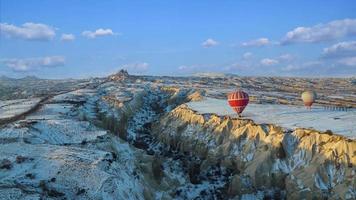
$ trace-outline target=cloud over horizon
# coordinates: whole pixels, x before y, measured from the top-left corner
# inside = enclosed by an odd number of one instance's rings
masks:
[[[14,71],[19,72],[23,72],[30,71],[38,69],[45,67],[52,67],[63,66],[65,63],[65,57],[61,56],[49,56],[45,57],[27,58],[21,59],[17,58],[7,59],[1,59],[0,62]]]
[[[322,23],[311,27],[298,27],[287,33],[280,43],[285,45],[295,43],[314,43],[326,41],[333,40],[347,36],[352,36],[356,35],[356,19],[344,19],[340,20],[335,20],[322,25]]]
[[[131,63],[122,65],[121,68],[126,70],[130,72],[131,73],[137,73],[139,74],[147,72],[149,68],[149,64],[145,62],[134,62],[136,63]]]
[[[348,66],[355,67],[354,69],[356,69],[356,56],[352,57],[348,57],[344,58],[338,60],[338,63],[344,65]]]
[[[353,67],[352,68],[354,69],[349,71],[356,71],[356,41],[346,41],[344,42],[340,42],[333,45],[329,47],[324,48],[322,53],[321,56],[321,60],[329,64],[331,63],[331,64],[340,68],[340,69]]]
[[[356,56],[356,41],[349,41],[345,42],[340,42],[333,45],[329,47],[323,49],[323,54],[321,55],[325,58],[346,57],[344,56]]]
[[[278,60],[281,61],[286,61],[284,62],[288,61],[291,61],[295,59],[295,56],[291,54],[285,53],[287,54],[283,54],[278,57]]]
[[[8,38],[22,39],[25,40],[43,41],[47,41],[51,40],[55,37],[56,33],[54,28],[45,24],[28,22],[18,26],[14,25],[5,23],[0,23],[0,35],[3,35]]]
[[[277,64],[280,62],[278,60],[269,58],[265,58],[261,60],[260,63],[265,66],[268,66]]]

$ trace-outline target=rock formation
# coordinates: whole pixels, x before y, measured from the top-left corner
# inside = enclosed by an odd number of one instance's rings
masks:
[[[243,120],[213,115],[202,115],[195,112],[185,105],[181,105],[161,118],[154,126],[153,133],[162,142],[180,151],[189,152],[201,158],[200,172],[217,163],[233,171],[231,180],[228,186],[228,194],[232,197],[239,195],[264,192],[265,196],[270,193],[270,198],[305,199],[321,199],[325,198],[338,199],[356,199],[356,181],[355,177],[356,169],[356,141],[337,135],[329,134],[307,129],[284,130],[280,127],[269,124],[256,124],[250,120]]]
[[[109,76],[108,79],[110,81],[122,81],[129,77],[129,75],[127,71],[128,70],[121,69],[120,71],[114,74]]]

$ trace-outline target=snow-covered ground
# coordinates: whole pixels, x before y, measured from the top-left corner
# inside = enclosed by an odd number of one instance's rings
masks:
[[[273,104],[249,104],[242,114],[243,118],[251,119],[258,123],[271,123],[279,125],[286,128],[313,128],[320,131],[330,130],[337,134],[341,134],[350,138],[356,138],[356,109],[350,109],[346,111],[327,110],[322,107],[313,106],[311,110],[307,110],[304,106],[297,106]],[[214,113],[218,115],[225,115],[236,116],[236,113],[231,109],[226,100],[207,98],[204,101],[186,103],[190,108],[200,113]]]
[[[47,102],[37,111],[20,120],[8,124],[0,128],[0,199],[145,199],[145,183],[142,179],[142,173],[136,171],[136,162],[142,160],[140,153],[118,138],[107,131],[97,127],[89,122],[80,120],[77,115],[79,107],[76,102],[84,101],[92,92],[81,90],[57,96]],[[10,103],[16,107],[28,101],[14,101]]]
[[[10,118],[21,114],[26,112],[31,109],[38,104],[41,100],[40,98],[34,98],[32,99],[24,99],[14,100],[4,101],[0,101],[0,120]]]

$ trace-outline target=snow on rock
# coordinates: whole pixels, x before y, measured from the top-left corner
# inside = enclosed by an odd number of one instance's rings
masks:
[[[20,136],[15,134],[21,132],[21,139],[30,142],[42,143],[59,144],[80,143],[84,141],[90,141],[95,139],[99,136],[106,134],[106,131],[99,130],[88,122],[84,121],[74,120],[70,118],[72,113],[73,105],[69,104],[45,104],[39,111],[26,117],[26,119],[18,121],[13,124],[9,124],[6,129],[0,130],[0,136],[3,140]],[[13,130],[14,134],[8,134]]]
[[[331,130],[340,134],[355,128],[346,124],[354,119],[354,110],[347,112],[337,112],[325,111],[316,106],[311,112],[295,106],[249,104],[242,119],[235,119],[225,100],[209,99],[203,100],[203,93],[189,88],[181,89],[175,84],[167,88],[167,81],[159,83],[148,78],[138,82],[133,78],[125,81],[105,82],[94,89],[82,89],[58,95],[46,101],[40,109],[22,119],[6,125],[0,128],[0,199],[173,199],[216,199],[232,197],[243,199],[262,199],[267,198],[282,199],[287,197],[292,199],[331,198],[350,199],[355,198],[356,190],[354,182],[356,170],[355,141],[338,135],[324,134],[312,129],[302,129],[288,130],[272,124],[275,123],[287,128],[304,127],[311,127],[322,130],[335,121],[342,125],[334,126]],[[9,102],[0,102],[0,110],[12,104],[21,104],[22,100]],[[328,121],[322,126],[314,126],[322,120]],[[182,104],[189,101],[200,101]]]
[[[109,164],[104,161],[106,157],[109,158],[110,154],[106,154],[106,152],[92,151],[84,149],[71,147],[62,147],[48,144],[34,146],[29,144],[12,143],[10,144],[3,144],[1,151],[1,159],[8,159],[13,163],[13,168],[9,170],[3,170],[0,177],[2,185],[6,184],[8,185],[15,184],[14,181],[21,186],[28,187],[28,190],[39,190],[42,188],[37,188],[41,181],[44,180],[48,187],[57,187],[58,192],[61,192],[60,196],[64,196],[65,192],[69,196],[73,196],[77,193],[79,189],[85,189],[89,193],[99,190],[102,184],[101,182],[109,177],[109,175],[100,169]],[[27,159],[23,162],[16,162],[16,158],[20,156]],[[55,177],[55,181],[50,180]],[[90,194],[91,197],[94,193]]]
[[[144,185],[141,181],[131,174],[136,162],[134,155],[121,154],[119,150],[118,157],[122,160],[121,156],[125,157],[125,162],[117,162],[111,152],[103,151],[96,149],[88,149],[80,147],[76,147],[42,144],[34,146],[35,145],[20,143],[12,143],[10,144],[4,144],[1,149],[0,160],[7,159],[12,163],[11,169],[0,169],[1,173],[0,178],[0,193],[7,199],[11,199],[11,191],[1,189],[4,188],[18,188],[23,192],[22,197],[29,198],[28,193],[38,194],[40,196],[49,198],[85,199],[144,199]],[[126,146],[124,148],[130,149],[130,147]]]
[[[136,145],[137,136],[154,144],[149,143],[150,152],[160,153],[161,146],[149,138],[149,132],[145,135],[137,135],[148,128],[150,123],[157,120],[161,111],[169,111],[182,101],[186,101],[188,90],[162,91],[158,88],[143,87],[132,84],[125,87],[116,83],[106,83],[101,85],[95,90],[78,90],[58,95],[50,99],[39,109],[20,120],[7,124],[0,129],[0,179],[0,199],[38,199],[42,198],[49,199],[168,199],[175,197],[183,199],[188,197],[197,198],[202,193],[209,191],[209,196],[213,196],[216,187],[222,188],[226,182],[218,180],[212,183],[205,181],[197,185],[190,183],[190,177],[186,174],[187,166],[183,166],[180,160],[156,157],[130,145],[130,141]],[[127,123],[127,140],[133,140],[124,142],[112,133],[117,134],[124,123]],[[200,95],[195,94],[188,98],[193,99]],[[178,189],[181,194],[176,193]]]
[[[257,124],[250,119],[244,118],[240,119],[229,116],[219,116],[215,114],[200,114],[205,112],[198,112],[183,104],[167,114],[156,123],[152,132],[160,141],[173,148],[183,152],[190,152],[204,161],[201,170],[217,163],[235,172],[234,176],[239,175],[248,179],[255,189],[251,191],[246,191],[246,187],[241,187],[241,181],[230,181],[229,186],[229,195],[233,196],[238,195],[254,196],[257,198],[259,192],[263,192],[264,198],[284,198],[299,199],[304,198],[308,199],[317,198],[346,199],[355,198],[355,174],[356,158],[354,154],[356,150],[356,141],[339,135],[328,134],[311,129],[304,129],[286,130],[272,124]],[[195,109],[196,103],[187,103]]]
[[[294,129],[299,127],[302,128],[312,128],[321,131],[331,130],[332,132],[346,136],[350,138],[356,138],[356,109],[350,109],[347,111],[343,111],[327,110],[321,107],[313,106],[312,110],[308,110],[301,106],[270,104],[249,104],[242,114],[243,118],[251,119],[257,123],[271,123],[279,125],[286,128]],[[212,113],[223,116],[225,115],[236,116],[236,113],[231,109],[226,100],[207,98],[204,101],[192,102],[186,103],[190,108],[200,113]]]
[[[158,185],[150,184],[152,171],[142,171],[140,167],[152,165],[152,158],[148,156],[144,157],[140,151],[123,142],[115,136],[87,121],[80,120],[80,109],[88,109],[88,112],[92,112],[92,108],[79,106],[93,96],[92,91],[80,90],[57,96],[45,103],[38,111],[27,116],[23,119],[7,124],[0,129],[0,199],[89,199],[146,199],[154,196],[155,192],[160,190]]]
[[[91,89],[78,89],[80,90],[75,90],[70,92],[58,95],[57,95],[51,99],[51,103],[52,101],[53,103],[67,101],[76,102],[80,103],[79,102],[85,101],[86,96],[90,95],[94,95],[95,94],[95,90]]]
[[[32,99],[26,99],[14,100],[4,101],[0,101],[0,121],[3,120],[4,120],[20,115],[27,112],[36,106],[41,100],[40,98],[34,98]]]

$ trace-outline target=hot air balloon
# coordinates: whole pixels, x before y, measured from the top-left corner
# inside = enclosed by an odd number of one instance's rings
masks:
[[[239,91],[232,92],[228,94],[228,102],[229,104],[236,113],[240,116],[240,115],[243,111],[249,102],[249,95],[243,91],[241,90],[237,90]]]
[[[303,101],[305,106],[309,109],[311,109],[312,104],[315,102],[317,96],[315,92],[313,91],[306,91],[302,93],[301,97]]]

